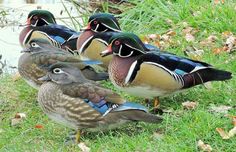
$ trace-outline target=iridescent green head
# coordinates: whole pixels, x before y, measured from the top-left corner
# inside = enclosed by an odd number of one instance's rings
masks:
[[[88,31],[89,29],[95,32],[105,32],[109,31],[120,32],[121,30],[119,24],[117,20],[112,14],[104,13],[99,13],[92,15],[89,19],[87,29]]]
[[[145,46],[138,36],[132,33],[119,33],[111,37],[109,44],[108,49],[102,52],[101,54],[102,56],[106,56],[110,54],[111,54],[124,58],[128,57],[133,56],[144,54],[147,52],[147,48]]]
[[[52,24],[56,24],[56,21],[54,15],[50,12],[46,10],[35,10],[31,11],[28,15],[27,20],[27,24],[34,26],[42,26]]]

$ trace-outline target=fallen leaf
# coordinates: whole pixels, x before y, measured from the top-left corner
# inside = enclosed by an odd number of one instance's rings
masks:
[[[215,48],[211,51],[215,54],[219,54],[223,52],[224,52],[224,48],[223,47],[221,48]]]
[[[235,136],[236,134],[236,116],[229,116],[232,118],[232,122],[234,126],[230,131],[229,129],[229,132],[224,131],[222,128],[216,128],[216,130],[220,135],[222,138],[223,139],[230,139],[230,138]]]
[[[230,52],[235,49],[236,49],[236,37],[232,35],[230,36],[226,39],[226,41],[224,47],[224,51],[229,52]]]
[[[213,89],[212,82],[208,81],[210,82],[206,82],[203,84],[205,88],[209,90],[212,89]]]
[[[23,121],[23,119],[27,118],[26,117],[26,114],[22,113],[16,113],[14,118],[11,119],[11,126],[13,126],[17,125]]]
[[[208,111],[213,112],[227,114],[230,109],[231,111],[232,107],[230,106],[221,105],[219,106],[214,106],[210,107],[210,110]]]
[[[188,46],[184,52],[186,55],[192,59],[196,60],[200,60],[202,57],[204,53],[204,50],[197,49],[197,48],[192,46]]]
[[[216,131],[219,133],[223,140],[224,139],[229,139],[230,138],[228,133],[227,133],[221,128],[216,128]]]
[[[15,126],[22,122],[22,119],[16,118],[12,118],[11,121],[11,126]]]
[[[224,31],[226,32],[222,32],[222,37],[226,39],[227,37],[228,39],[228,37],[233,35],[233,33],[229,31]]]
[[[86,144],[82,142],[81,141],[78,145],[82,152],[90,152],[90,148],[85,145]]]
[[[34,126],[36,127],[34,128],[38,129],[42,129],[43,127],[43,125],[38,124]]]
[[[188,42],[192,42],[196,39],[195,38],[192,34],[188,33],[185,35],[185,37],[186,41]]]
[[[197,146],[198,146],[200,150],[208,152],[211,152],[213,150],[211,146],[209,144],[205,144],[202,140],[200,140],[197,142]]]
[[[225,1],[223,0],[215,0],[213,1],[215,5],[222,4],[224,4]]]
[[[187,102],[183,102],[182,105],[183,107],[189,110],[194,109],[198,106],[198,102],[194,102],[186,101]]]
[[[170,36],[175,36],[176,34],[176,32],[172,30],[169,30],[169,32],[168,30],[166,34]]]
[[[15,118],[23,119],[26,118],[26,114],[24,113],[16,113],[15,116]]]
[[[204,40],[200,42],[200,45],[205,46],[210,46],[214,45],[214,43],[217,39],[218,38],[214,35],[210,35],[209,37]]]
[[[185,27],[182,31],[182,33],[186,35],[187,34],[191,33],[194,29],[193,27],[187,26],[189,27]]]

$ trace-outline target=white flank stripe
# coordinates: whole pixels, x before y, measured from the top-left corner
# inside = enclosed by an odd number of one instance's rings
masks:
[[[128,73],[125,79],[125,83],[126,85],[129,81],[133,72],[135,67],[137,63],[137,61],[133,62],[129,69]]]
[[[81,54],[83,49],[85,46],[94,36],[92,36],[88,38],[82,45],[79,51],[80,55]]]
[[[31,33],[32,33],[33,29],[29,31],[26,35],[23,41],[23,45],[27,44],[26,43],[26,40]]]

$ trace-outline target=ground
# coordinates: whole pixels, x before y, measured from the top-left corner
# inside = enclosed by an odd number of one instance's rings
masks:
[[[225,105],[233,108],[227,114],[235,116],[236,84],[235,71],[236,65],[234,48],[236,42],[232,42],[232,48],[228,45],[227,40],[235,35],[236,31],[236,22],[235,18],[236,8],[236,2],[228,0],[218,3],[215,1],[203,0],[199,2],[182,0],[164,2],[160,1],[139,2],[133,9],[126,9],[123,14],[119,15],[122,29],[139,34],[144,40],[155,44],[164,49],[181,56],[185,56],[184,52],[188,46],[194,46],[196,52],[201,54],[189,54],[190,57],[212,64],[217,68],[227,70],[232,72],[234,77],[230,80],[226,82],[213,82],[210,87],[198,86],[190,89],[184,92],[161,98],[161,107],[169,111],[163,114],[164,121],[160,124],[149,124],[141,123],[128,125],[130,126],[106,132],[87,133],[82,137],[82,141],[93,151],[198,151],[197,141],[201,140],[210,145],[214,151],[235,151],[236,137],[233,137],[227,140],[222,139],[215,128],[222,128],[229,131],[233,126],[230,118],[225,116],[225,113],[214,112],[210,112],[210,107],[215,106]],[[22,79],[16,80],[11,76],[5,75],[0,77],[0,151],[75,151],[80,149],[75,145],[66,145],[65,140],[71,130],[52,121],[43,113],[36,101],[37,91],[28,86]],[[11,120],[18,111],[26,114],[26,118],[19,124],[15,126],[10,125]],[[188,110],[184,109],[181,103],[186,101],[191,101],[198,102],[198,106],[192,110]],[[130,96],[124,93],[120,94],[129,100],[144,104],[143,99]],[[108,82],[104,82],[104,86],[114,89],[112,85]],[[208,37],[215,37],[213,40]]]

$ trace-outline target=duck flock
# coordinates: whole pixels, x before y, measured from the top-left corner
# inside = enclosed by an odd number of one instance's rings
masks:
[[[155,46],[143,43],[138,36],[132,33],[122,32],[117,20],[113,15],[106,13],[98,13],[90,16],[87,27],[78,32],[57,23],[53,14],[46,10],[33,10],[28,15],[27,20],[27,24],[20,34],[19,39],[20,43],[23,48],[21,56],[18,63],[18,69],[20,74],[27,83],[38,90],[38,103],[45,113],[53,120],[64,125],[77,130],[76,141],[79,142],[81,130],[95,131],[98,130],[106,130],[118,127],[125,123],[141,121],[149,123],[161,123],[162,117],[156,114],[151,114],[146,107],[138,103],[128,101],[112,90],[102,87],[98,81],[104,80],[111,81],[114,86],[120,90],[132,95],[149,99],[154,99],[154,109],[159,107],[159,102],[158,97],[166,95],[198,85],[210,81],[222,81],[231,79],[231,72],[217,69],[207,63],[190,59],[166,52],[161,51]]]

